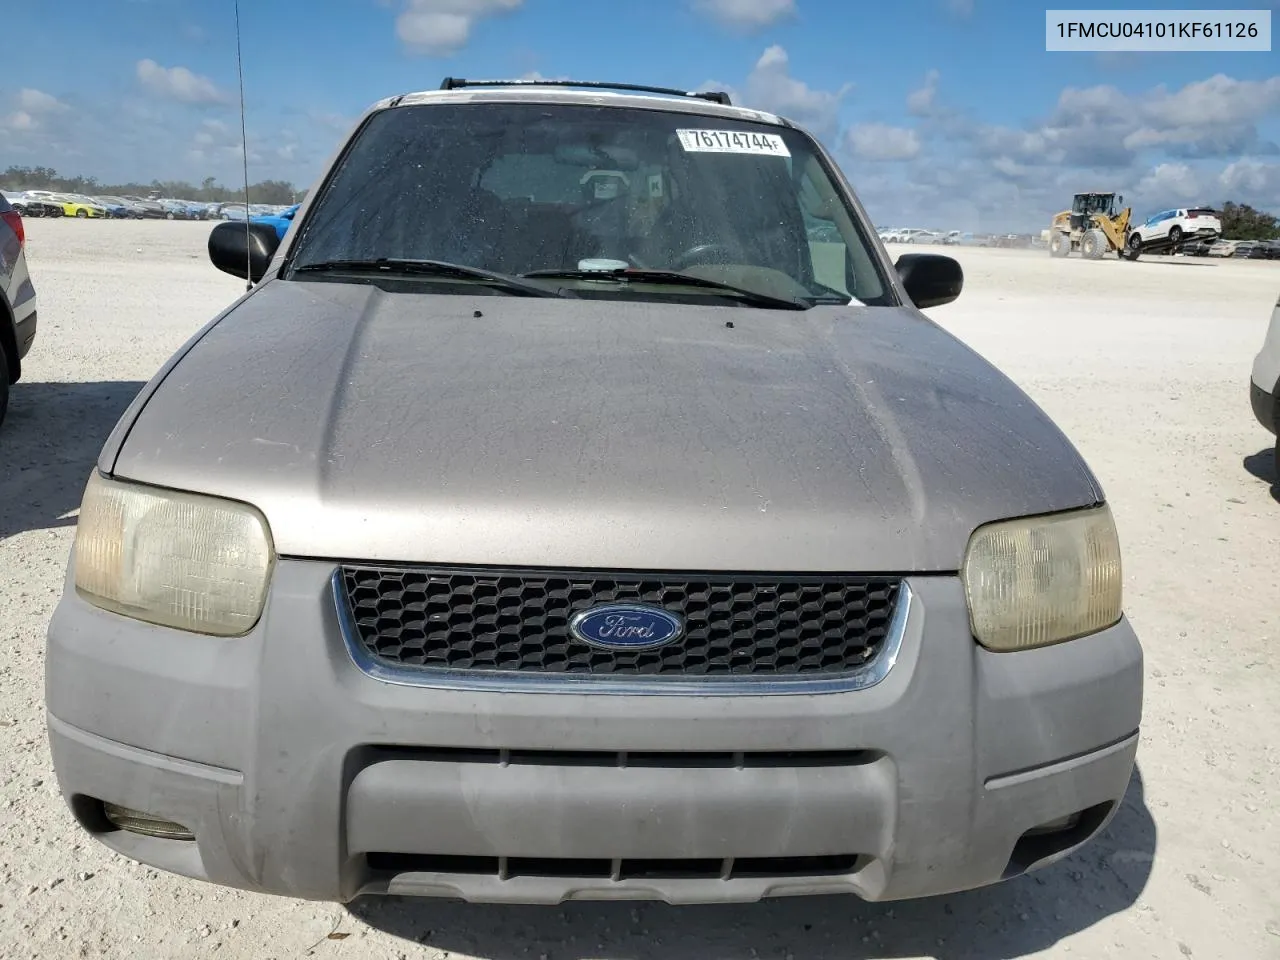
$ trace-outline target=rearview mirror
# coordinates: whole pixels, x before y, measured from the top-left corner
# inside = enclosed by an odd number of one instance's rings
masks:
[[[279,245],[279,237],[273,224],[226,221],[215,226],[211,232],[208,243],[209,257],[215,267],[231,275],[257,283],[265,273]]]
[[[954,302],[960,295],[963,285],[963,272],[959,263],[952,258],[936,254],[921,254],[914,253],[901,255],[895,265],[907,293],[916,307],[922,309]]]

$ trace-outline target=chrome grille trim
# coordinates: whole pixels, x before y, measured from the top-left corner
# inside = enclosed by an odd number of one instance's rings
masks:
[[[701,677],[666,677],[604,678],[588,675],[486,671],[392,666],[373,657],[364,645],[347,599],[342,567],[336,566],[330,578],[330,590],[344,646],[353,666],[372,679],[393,685],[431,689],[496,693],[613,695],[618,696],[765,696],[845,693],[868,689],[884,681],[897,661],[915,598],[907,578],[901,580],[888,630],[874,658],[860,668],[846,673],[787,676]]]

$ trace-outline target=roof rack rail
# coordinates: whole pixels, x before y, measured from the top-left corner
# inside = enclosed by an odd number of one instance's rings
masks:
[[[446,77],[441,84],[440,90],[449,90],[472,87],[528,86],[577,87],[655,93],[672,96],[702,99],[728,106],[733,106],[729,94],[719,91],[694,92],[677,89],[643,85],[589,81],[526,79],[504,80],[469,80],[461,78]]]

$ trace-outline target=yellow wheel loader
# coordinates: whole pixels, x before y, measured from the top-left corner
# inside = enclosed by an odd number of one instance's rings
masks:
[[[1051,256],[1057,258],[1066,257],[1074,250],[1078,250],[1085,259],[1100,259],[1114,251],[1122,260],[1137,260],[1141,252],[1141,242],[1132,242],[1129,230],[1132,208],[1117,209],[1117,205],[1123,203],[1123,197],[1112,193],[1080,193],[1075,195],[1071,209],[1057,214],[1050,227],[1048,248]]]

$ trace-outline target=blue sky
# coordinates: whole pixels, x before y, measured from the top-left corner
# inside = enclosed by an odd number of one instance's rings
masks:
[[[832,146],[874,217],[881,223],[1007,230],[1037,225],[1077,189],[1115,188],[1134,201],[1140,212],[1184,204],[1240,199],[1280,212],[1280,59],[1273,53],[1063,54],[1044,51],[1044,7],[1019,0],[901,0],[897,4],[823,0],[652,0],[631,4],[558,0],[241,0],[251,179],[280,178],[308,185],[362,109],[383,95],[436,87],[443,76],[510,77],[534,75],[732,89],[737,102],[779,112],[805,124]],[[238,179],[240,142],[232,0],[47,0],[19,4],[6,15],[6,67],[0,92],[0,166],[35,163],[104,179]],[[1202,9],[1218,5],[1164,1],[1160,6]],[[1094,0],[1089,8],[1132,8]],[[1277,8],[1280,0],[1244,5]]]

